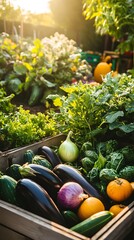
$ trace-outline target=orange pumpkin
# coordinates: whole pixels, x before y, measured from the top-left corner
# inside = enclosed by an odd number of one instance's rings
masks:
[[[111,57],[110,56],[106,56],[102,61],[103,62],[98,63],[94,70],[94,80],[99,83],[102,83],[103,79],[103,78],[107,73],[111,72],[112,63],[107,63],[107,61],[111,60]]]
[[[107,186],[106,190],[107,194],[109,197],[111,199],[117,202],[121,202],[124,201],[130,197],[133,191],[131,183],[129,182],[125,179],[121,178],[117,178],[117,179],[111,181]]]
[[[131,182],[131,185],[134,192],[134,182]]]
[[[107,73],[111,72],[111,65],[113,64],[109,63],[109,64],[105,62],[100,62],[96,67],[94,70],[94,78],[96,82],[102,83],[103,79]]]
[[[126,206],[121,204],[114,204],[116,205],[112,205],[109,210],[111,212],[115,215],[114,216],[118,215]]]

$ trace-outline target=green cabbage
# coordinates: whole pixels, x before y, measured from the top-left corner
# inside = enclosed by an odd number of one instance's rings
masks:
[[[129,182],[133,182],[134,180],[134,166],[127,166],[123,168],[119,173],[119,177],[123,178],[129,181]]]

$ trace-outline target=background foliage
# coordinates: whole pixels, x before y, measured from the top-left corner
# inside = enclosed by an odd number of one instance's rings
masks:
[[[0,74],[0,86],[4,87],[7,93],[11,94],[12,92],[16,95],[23,93],[23,97],[28,100],[27,101],[30,106],[32,106],[38,103],[46,104],[46,96],[51,92],[55,93],[59,93],[60,89],[59,87],[63,85],[68,83],[72,83],[72,78],[79,74],[81,78],[87,74],[88,75],[92,76],[91,71],[91,67],[88,63],[84,65],[84,72],[82,67],[80,68],[83,63],[81,59],[81,49],[77,47],[76,42],[68,39],[65,35],[56,33],[49,38],[46,37],[41,40],[39,39],[31,40],[18,38],[13,41],[9,35],[5,34],[1,34],[0,39],[0,61],[1,65]]]
[[[134,20],[133,22],[134,14],[134,5],[133,0],[98,0],[83,0],[83,12],[87,20],[90,19],[94,19],[95,21],[96,32],[102,35],[107,34],[113,37],[116,41],[120,41],[122,43],[118,45],[118,47],[122,53],[126,51],[133,51],[134,45]]]

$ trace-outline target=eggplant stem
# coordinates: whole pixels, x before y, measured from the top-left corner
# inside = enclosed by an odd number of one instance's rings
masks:
[[[32,169],[28,166],[22,167],[20,165],[19,170],[20,174],[23,176],[35,176],[36,171]]]

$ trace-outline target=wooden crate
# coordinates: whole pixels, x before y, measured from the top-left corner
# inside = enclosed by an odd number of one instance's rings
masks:
[[[58,240],[56,239],[63,240],[90,240],[88,239],[95,240],[121,240],[125,239],[128,234],[134,229],[134,202],[133,202],[107,224],[97,233],[91,238],[84,237],[83,235],[74,232],[60,225],[38,216],[27,211],[19,208],[3,201],[0,201],[0,240],[26,240],[30,239],[35,240]]]
[[[48,220],[22,209],[10,204],[0,200],[0,239],[3,240],[47,240],[58,240],[56,239],[63,240],[90,240],[88,239],[95,240],[123,240],[134,228],[134,201],[130,204],[119,214],[114,218],[107,224],[97,233],[91,238],[88,238],[80,234],[78,234],[60,225]],[[22,162],[24,152],[28,149],[32,149],[36,153],[38,148],[44,145],[49,146],[59,145],[66,137],[62,134],[55,137],[51,137],[37,143],[32,144],[19,149],[15,149],[11,151],[6,152],[0,156],[0,170],[4,172],[7,167],[13,163],[17,163],[21,164]]]
[[[47,138],[42,141],[37,142],[33,144],[28,145],[23,147],[14,149],[4,152],[0,155],[0,169],[3,173],[7,167],[14,163],[17,163],[22,164],[23,160],[23,156],[26,150],[30,149],[33,150],[34,153],[36,153],[39,147],[42,147],[43,145],[50,146],[58,146],[64,139],[65,141],[65,135],[61,134],[58,135],[54,137],[51,137]]]

